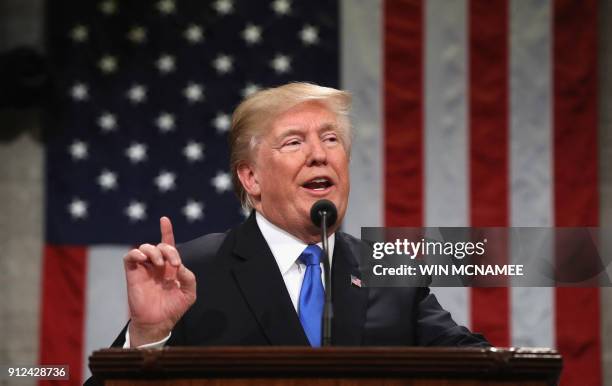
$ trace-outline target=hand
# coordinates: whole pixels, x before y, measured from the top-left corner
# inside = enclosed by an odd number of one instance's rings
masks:
[[[174,237],[171,222],[166,216],[160,219],[161,242],[155,246],[150,244],[141,244],[139,248],[130,250],[124,258],[124,266],[126,274],[129,310],[131,320],[129,325],[130,343],[133,348],[141,345],[158,341],[166,337],[185,312],[189,309],[196,299],[196,282],[194,274],[183,265],[179,254],[175,247]]]

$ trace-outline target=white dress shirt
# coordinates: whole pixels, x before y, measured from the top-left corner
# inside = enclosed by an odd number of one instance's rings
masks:
[[[256,213],[256,222],[275,259],[296,312],[298,311],[299,296],[306,268],[304,264],[299,261],[299,257],[308,245],[282,229],[273,224],[257,211]],[[168,336],[160,341],[140,346],[137,348],[162,348],[170,337],[171,333]],[[333,234],[328,237],[328,243],[330,258],[330,267],[331,265],[335,242],[335,235]],[[129,328],[126,332],[124,348],[130,348],[129,332]],[[322,281],[325,286],[323,261],[321,263]],[[322,247],[322,243],[318,243],[319,247]]]
[[[294,307],[298,312],[299,295],[305,272],[306,266],[299,261],[299,257],[308,245],[302,241],[268,221],[264,216],[257,212],[256,217],[257,223],[275,259],[280,271]],[[333,234],[328,237],[328,244],[330,255],[330,267],[331,265],[335,241],[335,235]],[[322,281],[325,286],[323,261],[321,263]],[[322,248],[322,243],[316,244]]]

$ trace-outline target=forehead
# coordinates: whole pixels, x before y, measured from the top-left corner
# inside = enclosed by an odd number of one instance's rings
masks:
[[[308,101],[300,103],[294,106],[280,114],[271,121],[268,133],[278,135],[287,130],[298,129],[332,129],[337,127],[337,116],[328,106],[321,102],[316,101]]]

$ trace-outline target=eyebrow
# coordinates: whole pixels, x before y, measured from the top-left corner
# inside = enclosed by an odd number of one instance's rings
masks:
[[[296,127],[290,127],[284,132],[279,135],[278,139],[280,139],[293,135],[298,135],[303,134],[304,130],[300,128]],[[319,134],[320,133],[324,132],[337,130],[339,127],[337,124],[333,123],[325,123],[317,130]]]

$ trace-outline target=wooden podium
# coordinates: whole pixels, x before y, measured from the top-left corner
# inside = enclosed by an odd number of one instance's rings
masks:
[[[385,385],[431,385],[556,385],[562,368],[562,358],[555,350],[519,348],[503,349],[496,348],[482,349],[472,348],[362,347],[358,348],[334,347],[317,349],[297,347],[183,347],[158,350],[140,350],[106,349],[94,352],[90,358],[90,368],[95,377],[108,385],[214,385],[219,386],[248,385]]]

